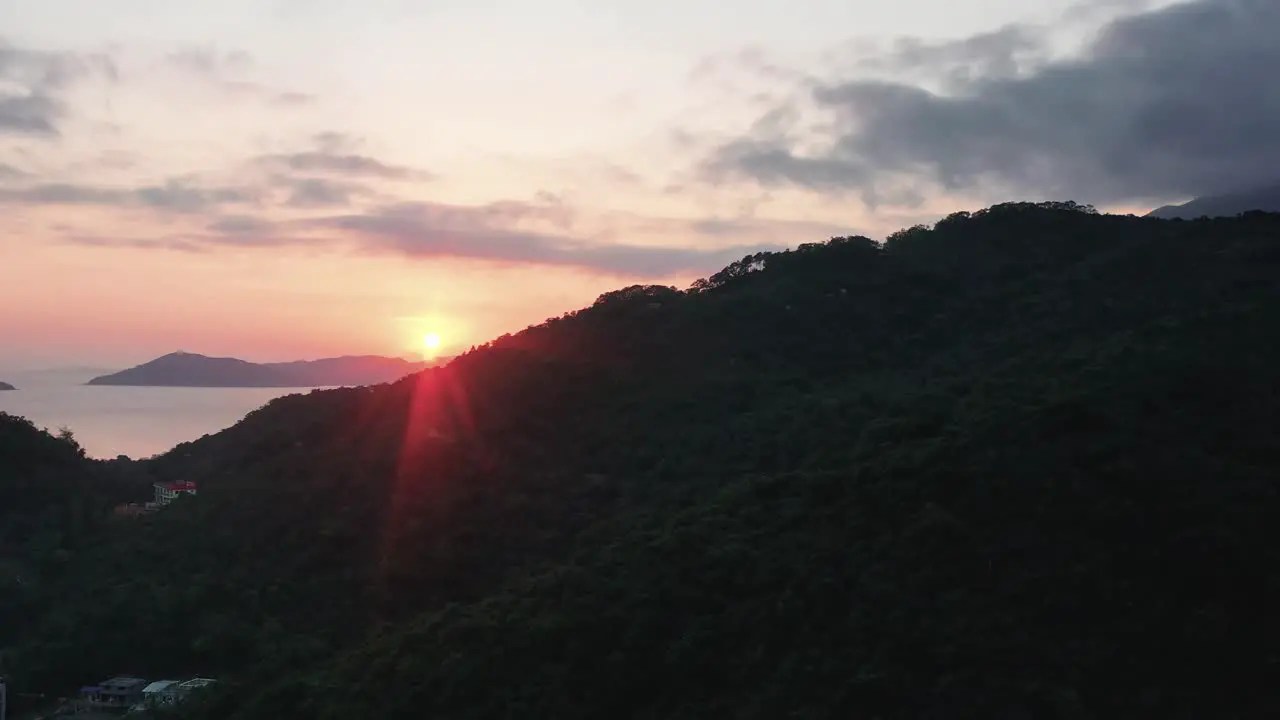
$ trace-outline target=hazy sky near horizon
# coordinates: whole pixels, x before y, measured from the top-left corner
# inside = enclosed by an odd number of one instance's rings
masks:
[[[1267,0],[1042,0],[761,1],[515,0],[230,0],[178,3],[171,0],[0,0],[0,369],[44,365],[129,365],[177,349],[267,361],[363,353],[408,354],[432,331],[454,352],[589,303],[601,292],[634,283],[687,284],[750,252],[859,233],[878,238],[901,227],[1007,199],[1071,199],[1125,212],[1255,181],[1280,161],[1280,93],[1266,75],[1279,65],[1280,4]]]

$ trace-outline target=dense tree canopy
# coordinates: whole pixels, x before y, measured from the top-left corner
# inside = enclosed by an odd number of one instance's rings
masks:
[[[13,682],[55,693],[112,673],[219,675],[222,689],[184,711],[195,718],[451,718],[1264,717],[1280,711],[1277,623],[1267,621],[1280,598],[1280,447],[1272,438],[1280,413],[1275,367],[1280,367],[1280,214],[1185,222],[1104,215],[1072,203],[1012,204],[961,214],[875,242],[858,236],[749,256],[685,290],[639,285],[603,295],[592,306],[478,347],[447,365],[390,385],[296,395],[272,402],[229,430],[179,447],[144,466],[155,477],[198,479],[202,493],[150,517],[103,526],[93,543],[25,589],[7,651]]]
[[[0,638],[18,635],[33,608],[23,604],[43,596],[42,581],[62,574],[79,554],[86,552],[107,528],[114,503],[137,499],[150,489],[145,471],[129,461],[90,461],[69,430],[51,433],[22,418],[0,413]],[[5,651],[13,648],[0,643],[0,674],[4,671]]]

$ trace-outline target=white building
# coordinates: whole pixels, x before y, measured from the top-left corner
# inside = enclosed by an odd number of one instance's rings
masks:
[[[197,495],[197,483],[189,481],[182,482],[156,483],[153,485],[155,493],[153,505],[157,507],[162,507],[171,502],[181,494]]]
[[[180,697],[178,681],[170,680],[160,680],[151,683],[143,689],[143,705],[152,708],[174,704]]]

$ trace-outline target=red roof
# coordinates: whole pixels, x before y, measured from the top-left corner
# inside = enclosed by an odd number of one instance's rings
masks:
[[[197,488],[197,483],[190,481],[181,481],[177,482],[158,483],[159,486],[171,491],[195,491]]]

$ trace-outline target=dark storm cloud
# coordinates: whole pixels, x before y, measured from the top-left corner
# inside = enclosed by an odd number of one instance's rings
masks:
[[[867,202],[905,203],[917,199],[922,179],[948,190],[993,193],[1019,192],[1099,203],[1208,194],[1270,182],[1280,176],[1280,85],[1275,76],[1280,64],[1280,3],[1275,0],[1200,0],[1112,20],[1079,57],[1049,61],[1044,39],[1025,29],[1011,28],[943,46],[901,47],[884,61],[905,73],[934,66],[948,89],[934,92],[912,84],[857,76],[818,83],[811,100],[836,121],[821,135],[818,152],[800,152],[814,142],[775,128],[753,133],[719,146],[702,168],[709,178],[744,177],[767,185],[791,184],[819,191],[860,193]]]

